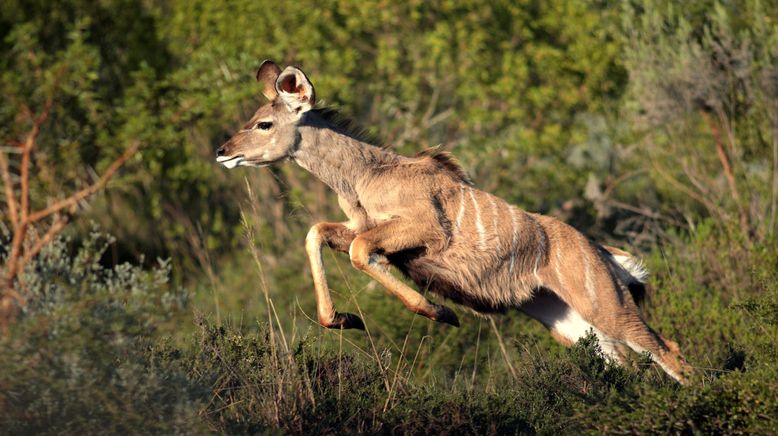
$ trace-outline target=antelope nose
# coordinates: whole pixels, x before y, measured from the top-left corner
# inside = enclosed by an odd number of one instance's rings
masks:
[[[225,154],[225,148],[224,146],[220,146],[217,150],[216,152],[216,156],[219,157],[224,156]]]

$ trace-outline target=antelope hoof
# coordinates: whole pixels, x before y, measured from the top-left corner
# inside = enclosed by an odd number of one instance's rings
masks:
[[[359,316],[349,313],[336,313],[333,320],[327,327],[333,329],[353,329],[366,330],[363,322]]]
[[[441,305],[437,307],[437,312],[433,318],[435,321],[445,323],[457,327],[461,327],[457,315],[450,308]]]

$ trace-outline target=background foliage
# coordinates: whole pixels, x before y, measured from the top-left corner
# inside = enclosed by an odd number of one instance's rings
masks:
[[[58,239],[29,265],[22,276],[29,302],[13,331],[0,339],[0,427],[9,432],[255,432],[272,431],[454,433],[581,432],[774,432],[778,426],[778,291],[775,231],[778,195],[778,2],[763,0],[669,2],[665,1],[408,1],[151,1],[3,0],[0,18],[0,137],[19,140],[29,127],[19,115],[25,105],[34,109],[54,95],[52,111],[40,134],[31,188],[35,208],[45,206],[46,193],[71,192],[88,183],[128,147],[141,142],[142,149],[70,228],[68,239]],[[597,357],[595,340],[584,340],[571,350],[558,347],[540,325],[515,312],[491,322],[459,312],[463,327],[455,329],[414,317],[337,255],[324,256],[338,307],[363,313],[370,334],[321,330],[312,319],[315,304],[302,242],[311,223],[342,217],[331,192],[292,163],[266,170],[225,170],[213,164],[213,151],[263,101],[252,75],[264,58],[301,66],[313,80],[319,99],[336,106],[381,141],[406,155],[440,143],[455,153],[479,186],[528,209],[560,217],[595,239],[641,253],[653,273],[646,315],[651,325],[678,342],[698,374],[690,387],[678,387],[640,355],[630,368],[614,368]],[[7,221],[0,217],[0,235],[8,234]],[[3,235],[0,258],[7,255],[7,239]],[[115,237],[97,236],[94,225]]]

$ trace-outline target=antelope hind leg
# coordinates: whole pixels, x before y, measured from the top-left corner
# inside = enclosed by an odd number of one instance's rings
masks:
[[[693,375],[693,369],[688,364],[681,354],[677,343],[666,339],[640,320],[643,328],[636,328],[630,331],[625,343],[636,352],[640,353],[648,350],[653,360],[669,375],[681,384],[687,384],[688,378]]]
[[[419,247],[424,245],[423,230],[418,226],[408,225],[403,219],[393,219],[357,236],[350,245],[349,254],[354,267],[364,272],[381,284],[391,294],[398,298],[410,311],[436,321],[456,326],[460,325],[457,316],[452,310],[445,306],[432,303],[417,291],[409,287],[392,275],[385,266],[388,262],[382,253],[388,254]]]
[[[319,323],[323,326],[330,328],[353,329],[359,329],[364,330],[364,323],[358,316],[350,313],[339,313],[335,311],[326,279],[322,258],[322,245],[326,244],[337,251],[348,252],[349,246],[356,234],[343,224],[337,223],[318,223],[311,227],[306,238],[306,250],[310,264],[314,283],[317,306],[317,312]]]

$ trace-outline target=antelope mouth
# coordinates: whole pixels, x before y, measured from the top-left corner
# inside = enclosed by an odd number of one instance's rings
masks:
[[[243,155],[239,155],[237,156],[220,156],[216,158],[216,162],[220,163],[229,169],[232,169],[238,166],[261,167],[268,166],[282,159],[266,161],[259,159],[248,159]]]
[[[229,169],[234,168],[246,160],[244,155],[238,155],[236,156],[220,156],[216,158],[216,163],[220,163]]]

